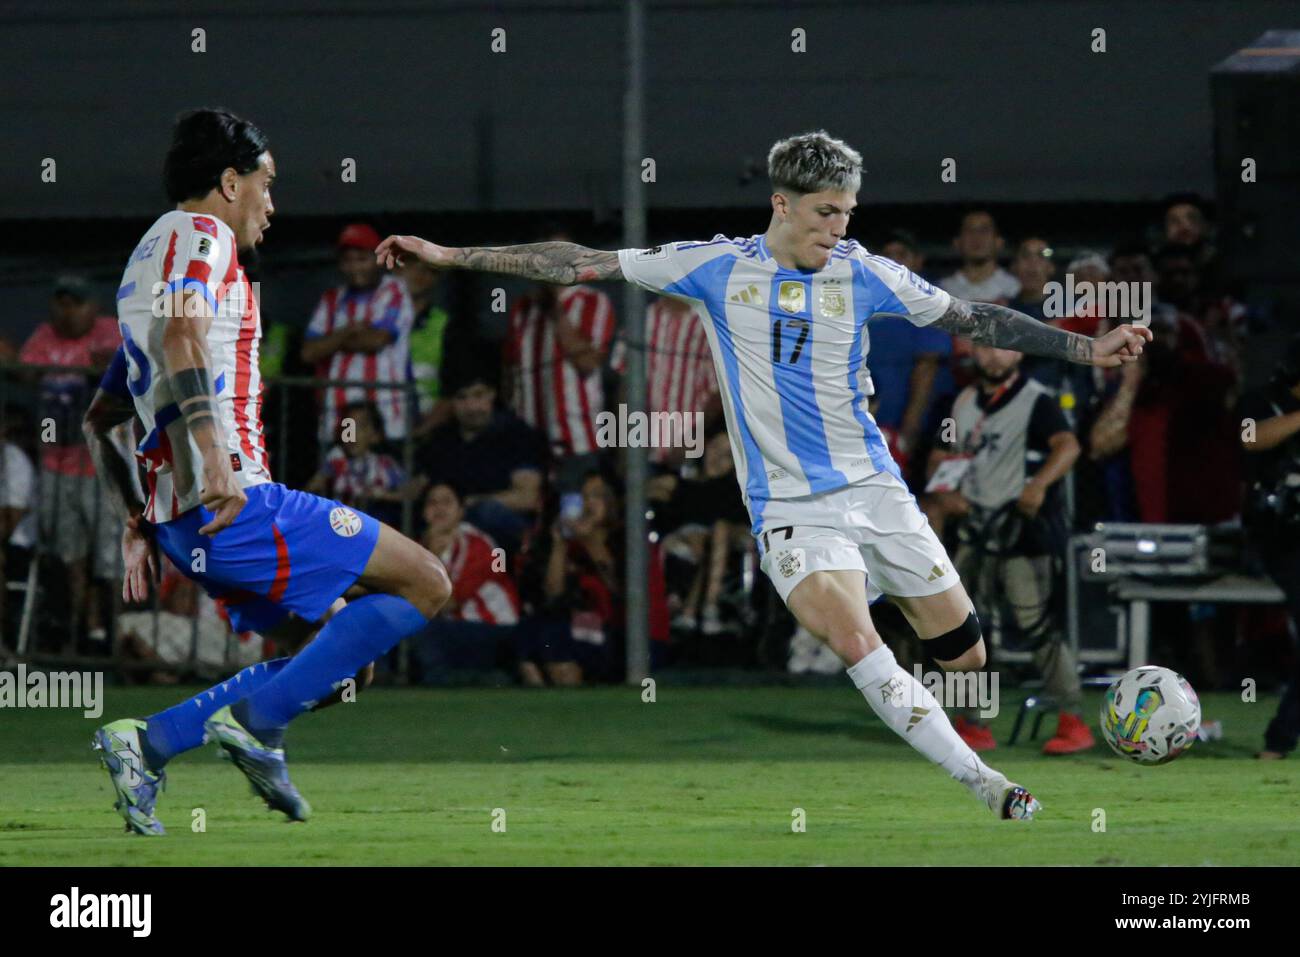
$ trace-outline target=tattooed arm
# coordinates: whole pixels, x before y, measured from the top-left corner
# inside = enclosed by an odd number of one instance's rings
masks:
[[[595,250],[574,243],[555,241],[500,247],[474,247],[456,248],[442,247],[413,236],[390,236],[376,248],[378,262],[390,269],[403,264],[404,256],[410,256],[434,266],[514,275],[543,282],[565,285],[623,278],[617,252]]]
[[[1002,305],[953,299],[950,308],[933,326],[979,344],[1087,365],[1114,367],[1134,361],[1141,352],[1143,343],[1153,339],[1150,330],[1143,326],[1121,325],[1097,340],[1082,334],[1067,332]]]

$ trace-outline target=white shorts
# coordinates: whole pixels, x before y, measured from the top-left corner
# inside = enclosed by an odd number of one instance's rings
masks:
[[[872,602],[883,596],[918,597],[944,592],[959,582],[958,572],[905,484],[892,473],[881,471],[833,492],[767,502],[757,537],[763,569],[785,602],[795,587],[811,572],[830,570],[858,570],[867,573],[867,601]]]

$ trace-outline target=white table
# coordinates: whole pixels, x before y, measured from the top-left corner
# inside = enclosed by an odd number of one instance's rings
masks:
[[[1237,574],[1228,574],[1209,580],[1199,580],[1182,583],[1166,580],[1160,583],[1138,578],[1123,579],[1116,585],[1115,596],[1128,605],[1125,624],[1128,643],[1129,667],[1135,668],[1148,663],[1150,620],[1150,603],[1154,601],[1174,601],[1196,603],[1241,604],[1282,604],[1286,595],[1269,579]]]

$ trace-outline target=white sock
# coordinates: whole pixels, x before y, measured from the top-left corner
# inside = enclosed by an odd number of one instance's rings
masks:
[[[884,644],[847,670],[849,676],[875,712],[886,724],[915,749],[967,787],[974,789],[983,777],[996,775],[960,737],[930,691],[898,665],[891,649]]]

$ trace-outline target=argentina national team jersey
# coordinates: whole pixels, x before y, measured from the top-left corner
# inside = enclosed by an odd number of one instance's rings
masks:
[[[677,242],[644,250],[626,249],[618,252],[623,275],[644,288],[691,301],[700,307],[718,378],[739,482],[757,534],[766,501],[833,491],[882,470],[900,474],[866,405],[873,388],[865,363],[869,345],[867,320],[876,314],[898,315],[922,327],[940,318],[951,305],[951,296],[893,261],[871,254],[854,240],[838,242],[826,267],[819,270],[786,269],[775,262],[762,235],[732,239],[719,235],[709,242]]]

